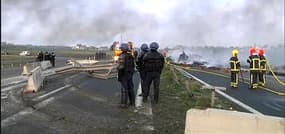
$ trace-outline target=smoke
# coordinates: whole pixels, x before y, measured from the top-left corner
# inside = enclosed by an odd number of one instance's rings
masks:
[[[73,0],[1,0],[1,35],[2,41],[9,41],[19,43],[31,43],[40,45],[44,44],[61,45],[72,45],[76,43],[80,43],[92,45],[100,45],[105,44],[109,45],[115,40],[120,41],[120,33],[122,32],[124,41],[132,41],[138,45],[144,42],[158,41],[163,47],[179,45],[196,46],[207,45],[216,46],[248,46],[256,43],[262,45],[266,44],[271,45],[275,45],[284,43],[284,0],[239,0],[235,1],[215,0],[206,0],[202,2],[197,0],[185,0],[169,1],[173,5],[169,5],[160,0],[147,1],[140,2],[139,6],[134,6],[137,0],[132,1],[120,0],[80,0],[82,1]],[[151,5],[141,6],[145,3],[150,3],[154,1],[158,3],[155,7],[148,7]]]

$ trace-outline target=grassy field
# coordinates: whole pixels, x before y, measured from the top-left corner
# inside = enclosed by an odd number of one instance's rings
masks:
[[[173,134],[171,133],[179,134],[183,134],[184,132],[185,125],[186,111],[192,108],[203,109],[211,108],[211,91],[209,90],[201,89],[201,85],[194,80],[190,80],[177,72],[173,73],[169,66],[166,66],[163,72],[161,80],[160,95],[160,102],[153,105],[153,119],[155,131],[154,133],[161,134],[159,133],[167,134],[165,133]],[[217,96],[215,99],[215,103],[214,108],[224,109],[229,110],[236,110],[241,109],[237,107],[237,106],[226,100]],[[188,89],[186,86],[188,82]],[[176,74],[177,80],[175,77]]]
[[[47,52],[45,51],[51,52],[55,52],[57,58],[58,57],[76,58],[80,58],[85,59],[89,57],[94,57],[96,53],[99,51],[94,49],[78,50],[74,50],[70,48],[72,47],[52,46],[32,46],[14,45],[1,45],[1,69],[5,68],[9,68],[18,67],[28,62],[32,62],[36,60],[37,55],[40,51]],[[31,56],[19,56],[19,53],[23,51],[29,51],[31,52]],[[112,52],[110,51],[106,51],[107,54],[110,58],[112,54]],[[8,55],[5,54],[8,53]]]

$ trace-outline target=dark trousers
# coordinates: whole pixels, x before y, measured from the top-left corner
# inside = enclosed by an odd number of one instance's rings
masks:
[[[121,93],[121,104],[127,104],[127,98],[129,98],[129,101],[132,106],[135,102],[135,97],[133,87],[134,89],[133,78],[132,80],[133,76],[133,72],[124,72],[123,76],[121,76],[121,81],[120,81],[122,86],[121,91],[122,95]]]
[[[231,71],[231,86],[233,87],[237,87],[239,79],[239,72],[237,71]]]
[[[146,71],[142,70],[139,72],[141,80],[141,83],[142,87],[141,85],[142,90],[142,94],[145,94],[146,91],[145,90],[144,86],[142,86],[146,84],[144,84],[146,76]]]
[[[250,80],[251,88],[257,88],[258,85],[257,80],[258,75],[258,71],[250,71]]]
[[[259,74],[259,80],[261,85],[264,86],[265,84],[265,73],[267,72],[263,71],[260,71]]]
[[[153,82],[154,94],[154,101],[157,102],[159,97],[159,93],[160,77],[160,73],[158,72],[148,72],[147,71],[146,76],[144,83],[144,87],[145,91],[144,97],[148,97],[149,95],[150,87],[152,82]]]

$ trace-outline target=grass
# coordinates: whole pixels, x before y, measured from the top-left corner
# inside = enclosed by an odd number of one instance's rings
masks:
[[[183,134],[184,132],[185,125],[186,111],[192,108],[201,109],[206,109],[211,107],[211,91],[209,90],[201,89],[201,85],[197,82],[193,80],[189,80],[189,79],[181,75],[180,73],[176,72],[175,73],[178,79],[178,83],[175,83],[175,79],[174,75],[169,66],[166,66],[163,72],[161,77],[160,96],[160,100],[158,104],[153,104],[153,119],[155,131],[154,133],[161,133],[165,134],[168,133]],[[229,110],[237,110],[236,106],[230,102],[218,96],[215,99],[215,103],[214,108],[217,108]],[[188,82],[189,89],[186,86],[186,82]]]

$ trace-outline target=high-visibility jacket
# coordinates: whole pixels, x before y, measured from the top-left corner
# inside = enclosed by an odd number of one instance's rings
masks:
[[[250,70],[253,71],[258,71],[259,69],[260,64],[260,60],[258,55],[253,55],[249,56],[249,58],[247,60],[247,61],[250,65]]]
[[[231,57],[229,62],[230,64],[230,71],[240,71],[240,63],[237,57]]]
[[[260,56],[260,71],[266,71],[266,60],[265,56],[260,55],[259,58]]]

